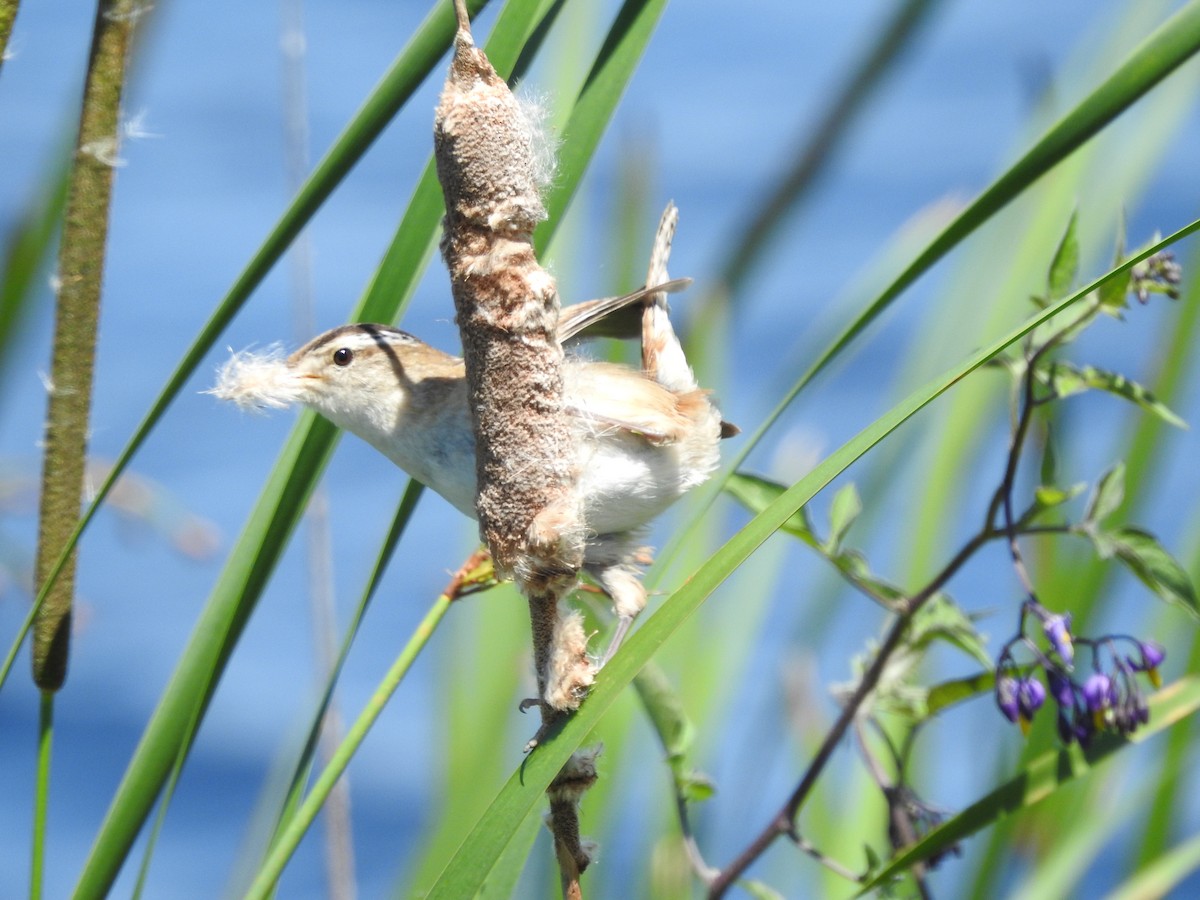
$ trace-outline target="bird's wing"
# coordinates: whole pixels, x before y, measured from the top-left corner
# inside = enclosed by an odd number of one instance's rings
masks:
[[[622,296],[597,299],[576,304],[562,309],[559,317],[558,334],[560,342],[565,344],[572,339],[603,336],[621,338],[633,338],[641,335],[641,310],[629,310],[629,316],[613,315],[645,298],[665,293],[679,292],[691,284],[691,278],[680,278],[643,288]]]
[[[703,416],[712,415],[706,391],[699,390],[678,394],[670,391],[636,371],[623,366],[606,363],[581,361],[567,367],[567,406],[583,420],[603,430],[613,429],[639,435],[656,444],[672,443],[682,439]]]

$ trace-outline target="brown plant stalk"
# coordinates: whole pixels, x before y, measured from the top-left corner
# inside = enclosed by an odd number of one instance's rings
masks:
[[[121,96],[136,8],[133,0],[103,0],[98,4],[59,257],[59,281],[45,433],[35,585],[39,591],[53,574],[64,547],[78,522],[83,494],[90,405],[98,318],[114,167],[116,163]],[[63,565],[44,600],[34,624],[33,674],[37,686],[53,692],[63,685],[67,670],[75,565],[74,552]]]
[[[529,605],[543,735],[584,697],[593,675],[579,616],[559,614],[559,600],[574,587],[582,561],[584,531],[575,483],[575,447],[563,400],[563,351],[558,338],[559,299],[554,279],[538,264],[532,242],[533,229],[546,215],[541,199],[537,128],[473,40],[464,2],[455,0],[458,27],[451,66],[435,117],[435,157],[446,204],[442,250],[450,275],[462,345],[476,446],[476,506],[481,532],[500,574],[513,577]],[[579,876],[591,858],[579,835],[577,808],[582,762],[573,757],[550,790],[550,820],[566,896],[580,896]]]

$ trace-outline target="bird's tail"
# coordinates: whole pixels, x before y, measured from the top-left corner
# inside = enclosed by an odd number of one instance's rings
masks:
[[[642,338],[642,367],[644,372],[666,388],[680,394],[696,390],[698,386],[670,320],[666,293],[661,291],[648,295],[643,301]],[[669,202],[661,217],[651,255],[646,285],[663,284],[669,280],[667,265],[678,220],[678,211],[673,202]]]

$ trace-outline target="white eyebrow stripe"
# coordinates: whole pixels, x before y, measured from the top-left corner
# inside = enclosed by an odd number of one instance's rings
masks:
[[[355,324],[336,328],[314,339],[300,351],[307,354],[322,351],[328,348],[336,349],[344,347],[354,350],[377,348],[383,345],[400,343],[409,344],[421,343],[415,337],[390,326],[370,324]]]

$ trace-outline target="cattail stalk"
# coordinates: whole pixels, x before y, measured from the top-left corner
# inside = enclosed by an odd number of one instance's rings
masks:
[[[35,585],[39,591],[51,576],[79,518],[83,493],[95,348],[114,168],[117,164],[120,105],[131,36],[138,9],[134,0],[103,0],[98,5],[59,258],[59,281],[45,433]],[[45,598],[34,623],[33,668],[35,683],[43,690],[56,691],[66,678],[76,557],[70,555]]]
[[[451,66],[435,117],[435,157],[447,207],[441,249],[449,270],[463,351],[476,444],[477,510],[481,530],[499,573],[513,576],[530,607],[534,655],[543,723],[539,736],[549,732],[564,710],[576,708],[591,682],[592,673],[580,616],[559,614],[559,600],[574,587],[583,556],[583,527],[576,483],[575,443],[564,406],[563,353],[558,336],[559,298],[554,280],[537,262],[532,239],[534,228],[546,215],[541,198],[537,126],[472,39],[465,3],[455,0],[458,27]],[[549,825],[555,836],[565,896],[580,896],[579,876],[591,858],[579,835],[577,802],[564,802],[552,788]]]

